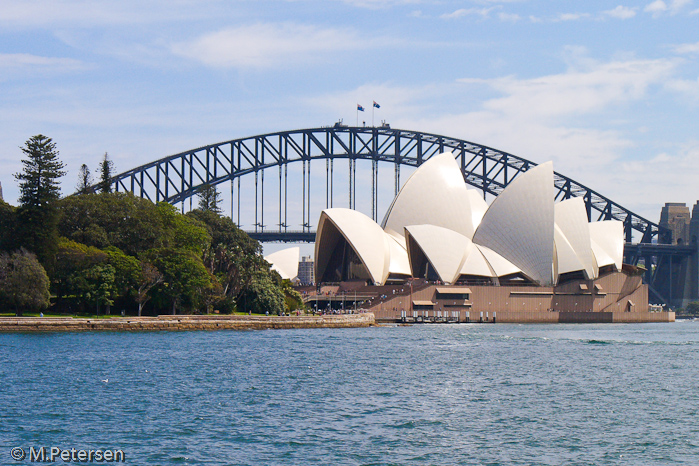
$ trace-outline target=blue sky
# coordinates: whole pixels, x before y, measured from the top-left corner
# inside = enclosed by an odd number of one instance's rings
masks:
[[[353,124],[357,102],[369,108],[373,99],[382,105],[375,115],[397,128],[433,132],[495,147],[540,163],[552,159],[555,169],[657,222],[663,202],[696,202],[699,197],[699,3],[691,0],[662,0],[635,2],[389,0],[259,1],[176,0],[150,1],[0,0],[0,177],[6,200],[14,204],[19,194],[13,175],[21,169],[19,145],[38,132],[54,138],[69,172],[63,180],[64,195],[75,189],[78,166],[86,162],[94,171],[103,153],[108,152],[119,172],[163,156],[220,141],[275,131],[329,125],[341,118]]]

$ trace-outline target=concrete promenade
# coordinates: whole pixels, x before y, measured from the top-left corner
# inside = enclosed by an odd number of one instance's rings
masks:
[[[119,317],[98,319],[37,317],[0,317],[0,332],[65,332],[88,331],[163,331],[200,330],[222,330],[226,329],[241,330],[318,328],[354,328],[375,326],[375,320],[373,312],[347,315],[305,316],[213,315],[166,315],[154,317]]]

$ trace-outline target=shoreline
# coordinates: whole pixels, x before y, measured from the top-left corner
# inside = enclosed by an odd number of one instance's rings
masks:
[[[198,330],[253,330],[276,329],[329,328],[358,328],[376,326],[376,321],[373,313],[312,316],[287,316],[223,315],[162,315],[154,317],[119,317],[95,319],[65,317],[0,317],[0,333],[104,331],[175,331]]]

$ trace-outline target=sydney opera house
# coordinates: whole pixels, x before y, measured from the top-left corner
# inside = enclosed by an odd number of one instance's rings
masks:
[[[319,219],[315,245],[315,282],[332,288],[332,295],[358,295],[366,297],[362,307],[376,313],[377,319],[413,322],[633,322],[674,320],[674,313],[648,311],[648,289],[638,269],[622,264],[624,240],[622,223],[616,220],[589,222],[584,201],[575,197],[555,203],[552,162],[539,165],[519,175],[488,205],[477,190],[467,187],[455,158],[450,152],[432,157],[420,166],[405,183],[392,203],[380,225],[364,214],[351,209],[335,208],[324,210]]]

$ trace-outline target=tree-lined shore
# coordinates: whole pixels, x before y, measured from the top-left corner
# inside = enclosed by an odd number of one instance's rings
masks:
[[[100,182],[93,185],[87,165],[81,167],[78,194],[60,199],[59,179],[65,174],[54,143],[50,138],[39,135],[28,140],[22,148],[24,170],[15,175],[20,187],[20,205],[15,207],[0,200],[0,313],[18,313],[51,309],[52,313],[81,314],[97,314],[123,310],[132,315],[173,313],[244,312],[276,314],[302,306],[300,296],[274,272],[263,258],[261,245],[238,228],[230,218],[221,215],[218,194],[214,186],[205,186],[199,194],[199,208],[183,214],[167,203],[156,204],[128,193],[111,193],[108,182],[113,167],[106,154],[100,165]]]

